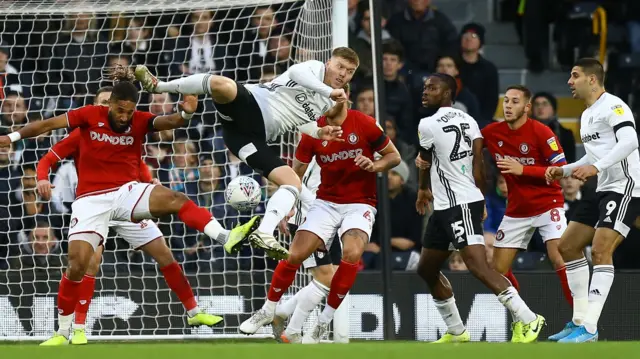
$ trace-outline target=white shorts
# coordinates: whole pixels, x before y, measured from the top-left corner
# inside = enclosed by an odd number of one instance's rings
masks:
[[[560,239],[567,227],[567,223],[564,208],[555,208],[537,216],[522,218],[516,218],[504,216],[496,235],[494,247],[526,249],[535,230],[538,229],[541,236],[544,242],[553,239]]]
[[[366,233],[370,240],[373,225],[375,220],[376,208],[366,204],[337,204],[319,199],[315,199],[309,209],[305,220],[298,229],[312,232],[322,239],[328,251],[331,246],[332,242],[337,232],[339,239],[347,231],[351,229],[359,229]]]
[[[114,226],[118,232],[132,247],[137,248],[162,235],[156,225],[151,222],[131,223],[125,226],[122,222],[132,222],[151,217],[149,210],[149,199],[151,191],[155,185],[135,182],[131,182],[122,186],[117,190],[104,193],[84,196],[77,199],[73,202],[69,234],[69,240],[85,240],[89,237],[94,249],[107,237],[110,226]],[[141,233],[152,234],[150,227],[154,228],[155,238],[137,238]],[[83,233],[96,235],[93,236],[76,236]],[[145,232],[136,232],[143,229]]]

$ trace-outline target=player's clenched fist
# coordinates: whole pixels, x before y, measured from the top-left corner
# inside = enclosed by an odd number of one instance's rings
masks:
[[[10,136],[0,136],[0,147],[9,147],[11,144],[12,143],[10,138],[8,137]]]
[[[563,174],[564,172],[562,168],[560,167],[548,167],[545,172],[545,177],[547,181],[548,182],[552,182],[559,179],[563,178]]]
[[[347,97],[346,93],[344,89],[333,89],[330,95],[330,98],[334,101],[338,103],[346,102],[347,101]]]
[[[40,197],[45,200],[50,200],[52,192],[51,189],[56,187],[47,180],[41,180],[37,182],[37,191]]]
[[[422,170],[426,170],[430,168],[430,163],[427,161],[422,159],[420,154],[419,153],[415,160],[416,167]]]
[[[198,97],[194,95],[184,95],[183,100],[183,101],[179,103],[179,108],[182,109],[186,113],[191,114],[195,112],[197,108],[198,102]]]
[[[424,215],[425,215],[427,211],[430,207],[430,202],[433,201],[433,196],[430,190],[428,189],[420,189],[418,192],[416,204],[416,209],[419,214]]]
[[[369,172],[376,172],[375,167],[373,161],[369,158],[365,156],[361,155],[358,155],[354,160],[357,166],[358,166],[362,169]]]

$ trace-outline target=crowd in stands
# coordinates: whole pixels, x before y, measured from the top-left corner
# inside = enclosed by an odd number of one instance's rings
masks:
[[[38,121],[93,102],[93,96],[100,87],[109,84],[105,79],[105,70],[117,66],[147,65],[163,79],[204,72],[222,74],[241,82],[266,82],[286,70],[296,57],[293,31],[300,3],[215,11],[204,10],[158,16],[82,14],[24,18],[7,16],[0,24],[0,96],[1,104],[0,134],[14,131],[30,121]],[[391,205],[391,238],[380,238],[377,225],[362,262],[363,269],[380,269],[381,241],[391,240],[394,270],[410,270],[416,267],[425,221],[415,211],[417,172],[414,162],[417,152],[417,124],[431,112],[420,105],[424,79],[432,72],[446,73],[456,77],[459,87],[455,106],[471,114],[482,127],[492,122],[499,103],[498,68],[481,55],[486,34],[483,25],[471,22],[458,30],[449,18],[426,0],[385,0],[382,19],[383,63],[386,114],[378,119],[402,155],[403,162],[388,173],[388,194]],[[0,270],[20,270],[60,269],[64,264],[73,193],[69,193],[73,163],[63,161],[51,178],[56,188],[52,202],[43,202],[36,193],[36,164],[65,133],[59,132],[37,138],[16,142],[12,148],[0,148]],[[239,213],[225,203],[223,192],[228,182],[240,175],[248,175],[265,184],[264,200],[273,192],[273,187],[225,148],[217,122],[213,102],[202,98],[200,110],[187,129],[153,133],[148,136],[145,160],[152,169],[152,173],[163,185],[186,194],[199,205],[208,208],[228,229],[265,209],[262,204],[252,213]],[[221,248],[204,235],[188,229],[176,218],[160,218],[159,224],[177,259],[189,271],[253,270],[273,266],[263,255],[248,247],[236,257],[225,255]],[[349,0],[349,44],[359,54],[361,64],[354,78],[351,96],[355,108],[375,117],[371,44],[371,14],[367,1]],[[576,160],[576,145],[573,134],[557,121],[557,99],[550,93],[537,93],[533,99],[533,118],[548,125],[558,137],[570,163]],[[154,263],[118,238],[108,238],[103,271],[132,270],[154,268]],[[489,217],[485,223],[487,247],[490,256],[495,231],[505,210],[507,189],[503,179],[492,166],[493,177],[487,198]],[[164,94],[141,93],[140,108],[159,115],[173,112],[177,98]],[[531,247],[535,252],[518,257],[517,269],[549,268],[541,241],[533,241]],[[592,195],[594,188],[569,179],[562,182],[569,214],[583,196]],[[463,262],[454,254],[449,263],[450,270],[465,270]],[[291,147],[278,143],[275,149],[292,159]],[[291,145],[292,137],[282,140]]]

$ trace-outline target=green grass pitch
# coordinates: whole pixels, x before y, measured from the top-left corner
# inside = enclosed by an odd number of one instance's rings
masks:
[[[267,341],[251,342],[241,340],[236,342],[222,341],[192,342],[173,342],[91,343],[85,346],[71,346],[43,348],[34,343],[22,343],[0,344],[0,358],[23,359],[37,358],[48,359],[124,359],[128,358],[143,359],[189,359],[194,358],[217,359],[223,358],[238,359],[364,359],[390,358],[411,359],[447,359],[451,358],[470,359],[549,359],[560,358],[565,359],[580,358],[625,359],[638,358],[640,354],[640,342],[605,342],[578,344],[539,343],[529,344],[487,343],[477,343],[446,345],[435,345],[419,342],[359,342],[348,344],[293,345],[279,344]]]

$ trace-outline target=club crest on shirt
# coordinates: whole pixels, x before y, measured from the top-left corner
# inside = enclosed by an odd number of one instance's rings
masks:
[[[328,145],[328,140],[327,142],[326,140],[322,142],[322,146],[325,147]]]
[[[503,141],[498,141],[498,146],[501,147],[503,146]]]
[[[348,142],[351,144],[356,144],[358,142],[359,138],[355,133],[350,133],[348,137]]]
[[[521,145],[520,143],[519,149],[522,154],[528,154],[529,150],[529,148],[528,144],[524,143],[522,143]]]

